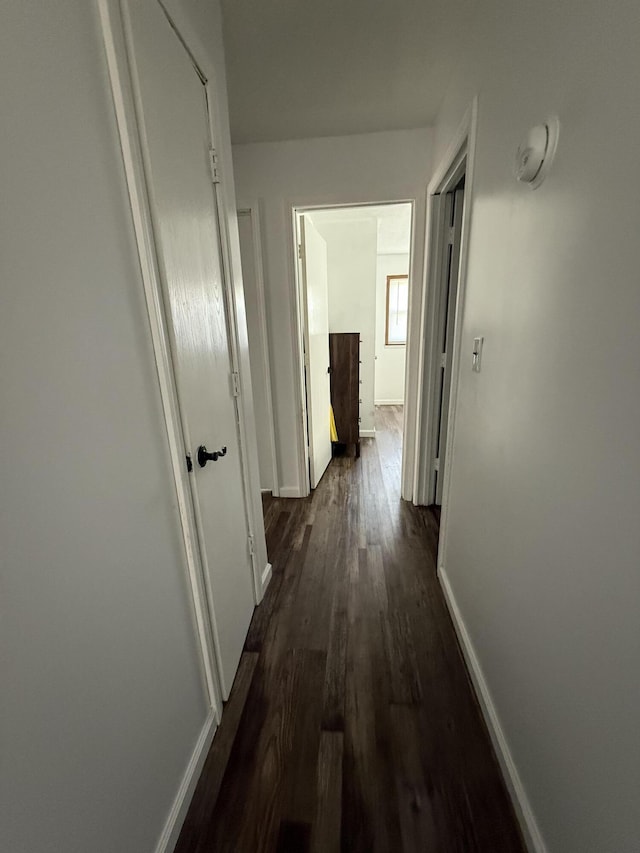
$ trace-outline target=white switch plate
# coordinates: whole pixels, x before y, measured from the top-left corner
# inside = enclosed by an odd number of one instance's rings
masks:
[[[480,372],[481,368],[482,353],[484,338],[482,337],[475,337],[474,341],[472,357],[472,370],[475,372]]]

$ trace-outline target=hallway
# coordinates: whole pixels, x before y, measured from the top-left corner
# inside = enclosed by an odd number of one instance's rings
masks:
[[[399,500],[403,407],[387,407],[376,412],[377,438],[363,440],[361,459],[334,458],[314,494],[305,500],[268,499],[264,518],[273,576],[264,601],[254,613],[241,664],[176,849],[177,853],[272,853],[302,853],[426,851],[437,853],[521,853],[524,848],[465,669],[436,575],[437,523],[430,511]]]

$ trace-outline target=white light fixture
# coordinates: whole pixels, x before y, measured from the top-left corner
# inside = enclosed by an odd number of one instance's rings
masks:
[[[543,124],[538,125],[532,128],[523,142],[518,148],[515,161],[515,176],[518,181],[528,184],[531,189],[536,189],[543,182],[549,171],[556,151],[559,133],[559,120],[555,117],[551,117]]]

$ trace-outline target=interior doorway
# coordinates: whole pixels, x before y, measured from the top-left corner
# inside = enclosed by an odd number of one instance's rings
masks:
[[[435,364],[433,438],[429,476],[429,496],[427,504],[439,508],[442,504],[443,488],[448,438],[449,411],[451,396],[452,369],[459,279],[465,176],[464,172],[456,177],[457,183],[453,188],[444,193],[440,208],[442,219],[439,273],[437,280],[439,285],[436,326],[437,350],[440,354],[440,362]]]
[[[457,410],[457,389],[462,369],[480,370],[483,338],[468,339],[463,352],[463,324],[465,309],[466,285],[474,174],[478,103],[474,98],[436,169],[427,189],[427,220],[425,238],[425,276],[420,325],[419,372],[413,490],[413,504],[431,506],[438,521],[438,574],[442,571],[446,561],[449,494],[454,456],[453,451]]]
[[[393,442],[396,451],[388,455],[397,459],[398,484],[400,488],[407,342],[411,278],[412,202],[294,209],[302,361],[303,415],[309,489],[315,489],[334,454],[349,453],[359,457],[361,440]]]

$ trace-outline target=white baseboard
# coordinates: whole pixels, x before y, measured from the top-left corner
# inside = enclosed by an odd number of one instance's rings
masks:
[[[279,489],[279,497],[284,498],[298,498],[302,497],[300,490],[297,486],[287,487],[289,486],[284,486]]]
[[[261,580],[262,595],[261,598],[262,599],[270,581],[272,576],[272,563],[267,563],[262,573]]]
[[[373,429],[361,429],[359,432],[360,438],[376,438],[376,432],[375,428]]]
[[[269,495],[275,498],[280,496],[279,490],[275,487],[271,488],[261,488],[261,495]]]
[[[212,708],[208,715],[193,752],[156,848],[155,853],[172,853],[175,847],[206,758],[217,727],[216,713]]]
[[[404,399],[402,398],[400,399],[385,399],[375,400],[374,406],[398,405],[404,405]]]
[[[487,684],[472,642],[464,623],[445,569],[440,567],[438,574],[445,598],[466,662],[493,744],[528,850],[532,853],[548,853],[512,756]]]

